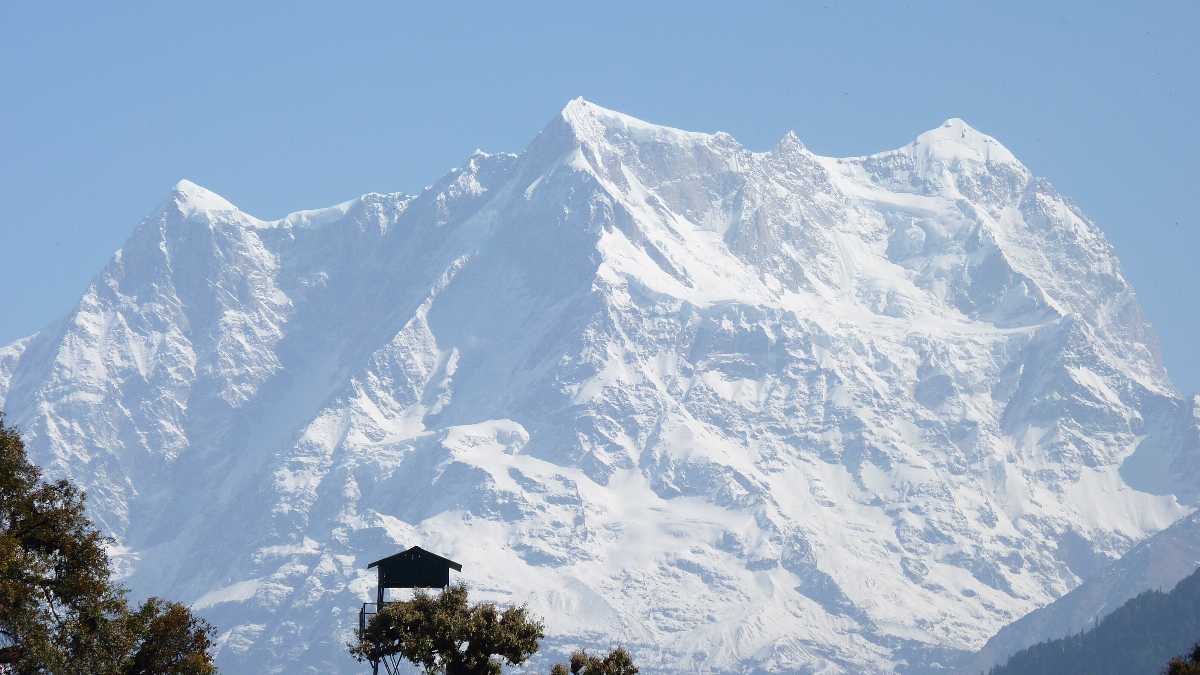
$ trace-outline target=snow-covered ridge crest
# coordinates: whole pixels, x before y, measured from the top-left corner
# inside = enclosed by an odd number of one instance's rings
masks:
[[[199,212],[218,211],[238,211],[237,207],[219,195],[187,179],[181,179],[175,185],[171,195],[172,201],[183,214],[189,216]]]
[[[217,220],[254,228],[291,227],[316,227],[342,219],[353,206],[364,199],[389,196],[369,194],[329,207],[297,211],[275,220],[262,220],[246,213],[222,196],[187,179],[181,179],[176,184],[170,194],[164,208],[170,208],[178,212],[186,219],[194,219],[209,222]]]
[[[612,110],[579,97],[570,101],[560,112],[562,119],[583,137],[592,139],[602,136],[606,131],[618,129],[635,136],[641,134],[643,138],[664,138],[685,139],[695,142],[704,142],[716,134],[698,133],[650,123],[620,112]]]
[[[994,162],[1023,166],[1015,156],[996,139],[977,130],[961,118],[949,118],[938,126],[922,133],[912,142],[895,150],[884,151],[871,156],[882,156],[899,152],[923,156],[944,162],[963,161],[982,163]],[[724,132],[694,132],[651,123],[618,111],[609,109],[580,97],[570,101],[559,114],[583,138],[592,140],[602,138],[608,131],[621,131],[641,140],[670,140],[689,143],[708,143],[716,139],[729,142],[733,138]],[[778,145],[803,145],[795,131],[788,130]],[[847,156],[843,159],[864,159]]]
[[[727,135],[670,130],[576,99],[519,154],[476,153],[417,195],[369,194],[333,207],[262,222],[195,185],[183,185],[137,229],[64,320],[0,352],[0,401],[42,465],[87,487],[93,514],[120,541],[132,588],[192,600],[222,629],[220,662],[232,672],[274,672],[299,667],[350,673],[342,648],[371,582],[364,564],[414,542],[455,558],[479,593],[503,602],[528,601],[553,630],[547,651],[619,641],[636,649],[646,672],[944,672],[953,655],[976,650],[1003,625],[1067,592],[1114,558],[1195,508],[1200,470],[1195,403],[1174,393],[1154,353],[1152,336],[1104,234],[1073,205],[980,134],[954,121],[895,151],[854,158],[817,157],[791,133],[766,152],[749,151]]]

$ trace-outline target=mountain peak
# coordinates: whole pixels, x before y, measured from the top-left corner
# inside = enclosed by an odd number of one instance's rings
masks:
[[[604,107],[578,96],[566,104],[559,115],[581,140],[597,140],[611,131],[617,131],[635,138],[665,140],[669,138],[681,141],[705,140],[711,138],[712,134],[687,131],[667,126],[651,123],[621,112]]]
[[[788,130],[781,139],[776,143],[776,151],[787,151],[804,150],[806,147],[794,130]]]
[[[560,112],[564,118],[569,118],[573,115],[583,112],[592,107],[597,108],[601,108],[593,103],[581,96],[577,96],[566,103]]]
[[[996,139],[975,129],[961,118],[954,117],[946,120],[938,127],[920,134],[912,145],[913,148],[923,150],[931,156],[948,161],[959,160],[966,160],[1020,164],[1016,157]]]
[[[221,196],[187,179],[181,179],[175,185],[171,194],[171,199],[184,215],[189,215],[199,212],[224,211],[238,211],[237,207]]]
[[[569,122],[576,122],[595,119],[611,119],[615,120],[623,118],[635,119],[623,113],[601,106],[582,97],[577,97],[570,100],[561,110],[562,118]]]

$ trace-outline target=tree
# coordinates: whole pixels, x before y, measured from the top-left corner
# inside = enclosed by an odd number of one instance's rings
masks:
[[[635,675],[640,671],[634,664],[631,656],[624,648],[618,647],[602,658],[592,655],[583,650],[576,651],[571,656],[569,666],[557,664],[551,669],[551,675]]]
[[[1193,648],[1188,658],[1180,657],[1176,657],[1171,660],[1166,668],[1163,672],[1166,675],[1200,675],[1200,643],[1197,643]]]
[[[435,596],[418,589],[411,600],[385,604],[367,626],[357,643],[350,645],[350,653],[358,660],[374,663],[397,658],[411,662],[430,674],[441,673],[448,675],[497,675],[501,672],[502,660],[512,665],[520,665],[536,652],[545,630],[542,622],[532,617],[525,606],[499,610],[494,603],[469,604],[467,586],[457,583]]]
[[[129,631],[136,641],[127,663],[121,671],[122,675],[185,675],[215,673],[208,650],[211,646],[212,627],[205,621],[197,617],[184,605],[151,597],[134,612],[127,615]]]
[[[110,581],[110,566],[105,547],[111,541],[100,534],[85,515],[85,495],[67,480],[44,481],[40,470],[29,461],[20,435],[0,417],[0,672],[114,675],[164,673],[174,675],[207,675],[215,672],[209,650],[213,628],[179,604],[152,598],[132,612],[127,605],[125,588]]]

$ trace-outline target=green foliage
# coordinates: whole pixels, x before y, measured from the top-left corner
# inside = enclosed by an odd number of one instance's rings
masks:
[[[151,598],[134,612],[128,608],[123,587],[112,583],[104,539],[85,516],[85,495],[67,481],[44,482],[39,469],[28,461],[21,437],[0,418],[0,672],[108,675],[205,675],[216,672],[208,652],[212,627],[194,616],[182,605]]]
[[[1142,594],[1124,604],[1087,632],[1039,644],[1017,653],[1005,664],[991,671],[991,675],[1068,675],[1076,673],[1091,675],[1126,675],[1130,673],[1147,673],[1168,672],[1172,675],[1200,675],[1195,666],[1179,660],[1178,669],[1192,666],[1193,670],[1162,670],[1164,664],[1175,655],[1186,652],[1200,634],[1200,570],[1183,580],[1169,593],[1153,591]]]
[[[120,671],[125,675],[185,675],[215,673],[208,650],[211,646],[212,627],[205,621],[193,615],[187,607],[179,603],[150,598],[134,612],[127,614],[129,633],[135,638],[135,645],[125,667]]]
[[[1200,642],[1194,645],[1190,654],[1187,658],[1181,657],[1176,657],[1172,659],[1164,670],[1165,675],[1200,675]]]
[[[581,650],[574,652],[571,656],[569,666],[557,664],[551,669],[551,675],[636,675],[640,670],[634,665],[631,655],[623,648],[618,647],[603,658],[589,654],[585,651]]]
[[[542,621],[532,618],[525,606],[506,609],[502,612],[492,603],[469,604],[467,586],[458,583],[433,596],[419,589],[411,600],[385,604],[367,627],[358,643],[350,645],[350,652],[359,661],[377,662],[387,657],[398,656],[419,666],[428,674],[445,673],[449,675],[495,675],[501,672],[502,660],[512,665],[521,664],[536,652],[544,631]]]

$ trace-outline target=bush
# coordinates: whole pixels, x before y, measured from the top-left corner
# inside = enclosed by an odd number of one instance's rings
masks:
[[[557,664],[551,669],[551,675],[596,675],[636,675],[639,671],[633,662],[631,655],[623,648],[618,647],[603,658],[591,655],[581,649],[572,654],[569,665]]]

